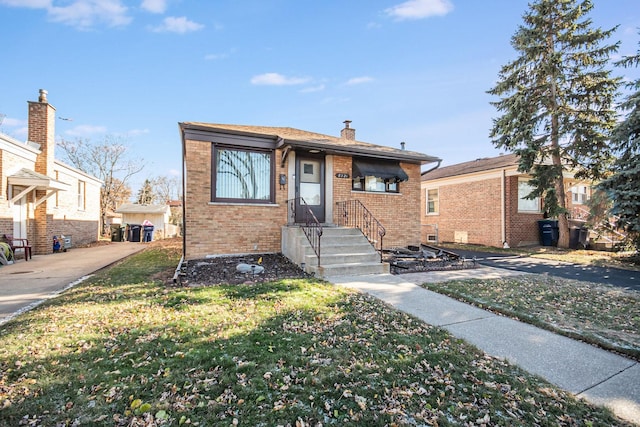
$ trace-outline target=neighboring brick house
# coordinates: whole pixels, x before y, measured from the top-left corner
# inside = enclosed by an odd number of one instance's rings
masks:
[[[420,243],[420,187],[421,165],[438,161],[437,158],[420,153],[357,141],[349,121],[345,121],[340,138],[286,127],[267,127],[198,123],[180,123],[183,152],[184,242],[185,259],[203,258],[207,255],[282,252],[282,228],[288,224],[299,223],[301,218],[289,218],[288,202],[302,197],[308,202],[319,221],[327,225],[337,224],[341,214],[335,203],[359,199],[386,228],[384,247],[403,246]]]
[[[99,204],[101,181],[96,178],[56,160],[54,156],[55,142],[55,108],[48,103],[45,90],[40,90],[39,101],[29,102],[28,115],[28,142],[22,142],[0,133],[0,235],[9,234],[17,238],[28,238],[35,254],[48,254],[53,252],[53,236],[71,236],[71,245],[79,245],[94,242],[98,239],[100,208]]]
[[[524,197],[531,192],[529,176],[518,171],[518,158],[514,153],[491,158],[484,158],[440,168],[422,174],[422,199],[421,208],[422,230],[422,242],[451,242],[477,244],[500,247],[506,244],[511,247],[534,245],[539,243],[539,234],[538,221],[544,218],[542,202],[539,198],[531,200]],[[567,205],[570,210],[584,204],[590,198],[590,185],[567,179]],[[585,206],[581,211],[587,211]]]

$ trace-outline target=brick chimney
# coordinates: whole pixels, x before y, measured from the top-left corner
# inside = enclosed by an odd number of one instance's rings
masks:
[[[40,88],[38,102],[28,101],[28,140],[40,144],[41,153],[36,160],[35,171],[54,178],[54,159],[55,137],[55,108],[48,103],[46,90]]]
[[[355,129],[351,128],[350,127],[351,120],[345,120],[343,123],[345,124],[345,128],[341,130],[341,138],[349,140],[355,140]]]
[[[41,153],[37,157],[34,168],[35,172],[55,178],[54,165],[55,131],[55,108],[48,103],[46,90],[40,88],[38,101],[28,101],[28,140],[39,144]],[[52,253],[52,236],[60,231],[54,228],[53,212],[49,212],[49,200],[45,200],[34,209],[34,221],[33,230],[34,234],[30,236],[34,253],[38,255]],[[46,190],[36,190],[36,198],[40,199],[46,195]]]

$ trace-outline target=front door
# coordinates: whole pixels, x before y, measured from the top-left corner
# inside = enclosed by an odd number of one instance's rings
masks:
[[[324,157],[305,157],[304,155],[296,156],[296,222],[299,223],[305,222],[302,198],[321,224],[325,221],[325,161]]]
[[[18,238],[27,238],[27,196],[23,196],[22,198],[16,201],[13,205],[13,237]]]

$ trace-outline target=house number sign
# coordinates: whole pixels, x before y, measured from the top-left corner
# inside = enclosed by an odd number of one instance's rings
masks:
[[[336,178],[348,178],[350,177],[348,173],[336,173]]]

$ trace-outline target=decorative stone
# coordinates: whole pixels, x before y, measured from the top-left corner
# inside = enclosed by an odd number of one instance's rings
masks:
[[[260,266],[260,265],[240,263],[236,266],[236,270],[239,272],[244,274],[251,273],[255,275],[260,274],[264,271],[264,267]]]

